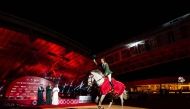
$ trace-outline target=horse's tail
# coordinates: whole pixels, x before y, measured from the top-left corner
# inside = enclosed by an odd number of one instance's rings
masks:
[[[125,90],[124,89],[123,95],[123,99],[126,100],[129,98],[128,92]]]

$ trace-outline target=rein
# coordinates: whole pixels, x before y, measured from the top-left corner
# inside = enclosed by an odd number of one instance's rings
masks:
[[[93,75],[94,76],[95,75],[91,74],[92,76],[90,76],[91,80],[90,82],[92,83],[92,77],[96,82],[96,83],[105,77],[106,76],[103,76],[99,79],[96,81],[96,79],[94,79]],[[101,86],[103,84],[98,85]],[[88,82],[89,82],[89,81],[88,80]]]
[[[104,78],[106,76],[101,76],[103,77],[99,79],[95,82],[97,82]]]

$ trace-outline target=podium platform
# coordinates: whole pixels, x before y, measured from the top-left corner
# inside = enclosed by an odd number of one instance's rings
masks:
[[[75,98],[77,98],[79,103],[91,103],[91,96],[78,96]]]

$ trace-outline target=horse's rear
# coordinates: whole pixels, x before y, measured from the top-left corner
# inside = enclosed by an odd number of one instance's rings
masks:
[[[114,94],[112,95],[116,98],[121,95],[123,94],[127,96],[127,94],[125,93],[127,93],[125,89],[126,88],[124,84],[118,81],[117,81],[113,78],[112,77],[112,81],[114,85],[114,92],[111,92],[112,87],[111,86],[109,82],[108,77],[107,79],[106,77],[104,82],[100,87],[101,94],[105,95],[105,94],[109,93]]]
[[[124,89],[126,88],[124,84],[120,82],[115,80],[115,79],[112,78],[112,81],[114,85],[114,92],[110,92],[111,88],[112,88],[110,84],[108,79],[106,77],[104,81],[104,82],[100,87],[101,95],[106,95],[107,93],[111,93],[114,98],[117,99],[119,97],[121,101],[121,104],[122,108],[120,109],[123,109],[123,105],[124,101],[125,100],[129,98],[126,90]],[[109,105],[108,104],[108,109],[111,107],[112,103],[111,101]]]
[[[124,90],[123,95],[123,99],[125,100],[129,99],[128,91]]]
[[[124,100],[128,99],[128,94],[126,90],[125,91],[126,88],[124,84],[118,81],[113,82],[115,83],[114,90],[115,88],[114,92],[112,92],[114,97],[117,99],[120,95]]]

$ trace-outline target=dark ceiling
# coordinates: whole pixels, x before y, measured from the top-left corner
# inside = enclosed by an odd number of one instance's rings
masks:
[[[16,1],[12,1],[12,4],[18,4],[11,7],[7,7],[6,5],[2,5],[1,10],[3,11],[17,16],[31,21],[49,28],[67,36],[72,39],[91,49],[91,55],[96,54],[110,48],[111,47],[128,39],[160,25],[176,18],[185,14],[189,13],[188,1],[181,0],[180,2],[174,1],[171,3],[167,3],[159,1],[160,2],[154,1],[134,1],[132,2],[105,2],[98,3],[74,2],[70,3],[58,2],[43,2],[45,3],[25,2],[19,3]]]

